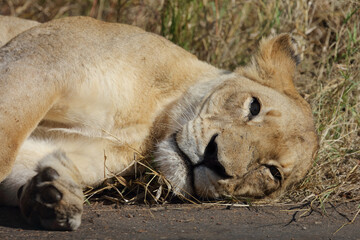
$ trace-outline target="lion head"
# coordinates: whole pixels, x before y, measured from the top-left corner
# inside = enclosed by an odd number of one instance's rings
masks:
[[[254,57],[251,65],[247,67],[238,69],[233,73],[224,74],[217,79],[200,83],[190,88],[177,104],[171,110],[171,125],[166,138],[158,144],[156,161],[161,171],[172,184],[176,193],[195,195],[202,198],[237,197],[249,197],[258,198],[278,196],[284,189],[302,179],[310,167],[314,156],[318,148],[317,137],[309,104],[299,95],[294,86],[293,79],[298,61],[295,42],[287,33],[278,36],[265,39],[261,41],[258,54]]]

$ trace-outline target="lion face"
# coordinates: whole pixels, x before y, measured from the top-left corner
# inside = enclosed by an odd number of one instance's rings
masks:
[[[259,198],[269,196],[276,196],[290,185],[300,180],[308,170],[317,148],[317,137],[314,130],[310,107],[298,94],[292,84],[292,77],[296,62],[295,51],[291,38],[287,35],[281,35],[275,38],[264,40],[260,47],[260,51],[250,67],[238,70],[234,73],[223,76],[218,79],[195,86],[189,91],[172,111],[173,127],[169,132],[168,137],[158,145],[157,162],[161,171],[173,185],[178,193],[194,195],[203,198],[214,198],[236,196],[252,197]]]

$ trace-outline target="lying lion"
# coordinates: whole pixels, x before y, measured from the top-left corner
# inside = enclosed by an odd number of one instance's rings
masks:
[[[98,21],[87,17],[72,17],[52,21],[44,24],[31,23],[28,27],[36,26],[16,36],[0,49],[0,136],[3,146],[0,150],[0,200],[3,205],[19,205],[23,216],[31,223],[39,224],[46,229],[73,230],[79,228],[83,206],[83,187],[88,186],[97,186],[106,178],[122,172],[136,157],[136,152],[144,154],[153,153],[158,170],[169,180],[177,194],[192,195],[203,199],[233,196],[245,196],[258,198],[279,196],[286,188],[302,179],[310,166],[318,146],[310,106],[294,89],[293,78],[298,58],[293,40],[289,35],[284,34],[261,41],[259,52],[248,67],[229,72],[215,68],[161,37],[132,26]],[[1,17],[2,24],[8,18]],[[19,33],[27,28],[19,28]]]

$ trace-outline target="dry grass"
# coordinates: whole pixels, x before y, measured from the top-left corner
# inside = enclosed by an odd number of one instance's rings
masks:
[[[87,15],[107,21],[115,21],[133,24],[162,35],[195,54],[200,58],[222,68],[231,69],[247,63],[261,37],[272,33],[291,32],[299,43],[303,60],[299,67],[299,73],[296,79],[296,86],[301,93],[312,105],[320,142],[320,150],[312,168],[306,178],[279,201],[286,202],[298,202],[303,201],[323,203],[327,201],[360,201],[360,64],[360,2],[356,0],[318,0],[314,1],[298,0],[293,1],[261,0],[256,1],[244,0],[201,1],[159,0],[90,0],[86,1],[64,0],[0,0],[0,14],[18,16],[43,22],[55,18],[73,15]],[[145,167],[147,171],[139,173],[137,179],[116,178],[106,183],[104,188],[89,191],[87,196],[91,196],[95,199],[100,196],[113,202],[135,202],[139,200],[162,202],[168,201],[171,188],[162,177],[151,168]],[[98,191],[102,195],[93,196]]]

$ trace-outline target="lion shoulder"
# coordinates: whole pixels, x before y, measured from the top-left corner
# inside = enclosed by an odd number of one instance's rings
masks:
[[[0,47],[4,45],[10,40],[22,32],[40,24],[39,22],[35,21],[22,19],[14,17],[8,16],[0,16]]]

